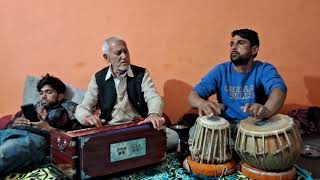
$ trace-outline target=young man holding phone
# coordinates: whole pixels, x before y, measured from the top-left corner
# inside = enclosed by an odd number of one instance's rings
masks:
[[[34,106],[33,104],[21,106],[22,111],[18,112],[14,117],[5,130],[0,131],[0,177],[9,173],[27,169],[28,168],[33,168],[45,161],[45,158],[49,149],[48,138],[51,132],[57,129],[67,131],[81,128],[81,125],[79,124],[74,116],[75,109],[77,104],[64,99],[66,88],[65,84],[59,79],[53,76],[47,74],[38,82],[37,87],[39,94],[39,100]]]

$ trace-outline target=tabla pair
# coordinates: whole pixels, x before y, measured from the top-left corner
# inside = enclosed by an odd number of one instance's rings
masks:
[[[284,115],[277,114],[266,120],[261,120],[253,118],[249,118],[241,121],[238,126],[237,136],[234,145],[236,151],[243,161],[241,165],[242,172],[247,176],[253,179],[292,179],[296,173],[293,164],[297,159],[303,146],[301,136],[292,119]],[[208,118],[206,115],[198,118],[194,127],[194,135],[189,140],[191,157],[187,157],[184,163],[185,167],[194,173],[207,176],[219,176],[232,174],[235,169],[235,163],[232,158],[231,135],[229,122],[220,117]]]

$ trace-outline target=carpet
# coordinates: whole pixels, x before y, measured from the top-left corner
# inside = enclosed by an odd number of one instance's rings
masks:
[[[247,180],[250,179],[239,172],[237,172],[231,175],[222,177],[209,177],[199,176],[190,172],[189,172],[182,168],[177,157],[175,153],[168,153],[165,161],[160,164],[156,166],[150,166],[146,168],[140,169],[136,169],[132,171],[128,171],[112,175],[112,176],[101,177],[98,179],[106,179],[129,180],[135,179],[144,180],[177,180],[175,179],[184,180],[211,180],[215,179],[228,180]],[[7,176],[4,180],[63,180],[68,178],[55,168],[49,164],[47,164],[33,171],[25,173],[14,173]],[[298,175],[297,180],[304,179],[306,178],[300,175],[298,170]]]

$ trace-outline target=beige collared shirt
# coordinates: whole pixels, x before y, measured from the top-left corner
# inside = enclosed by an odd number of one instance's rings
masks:
[[[106,75],[105,80],[107,80],[113,76],[113,81],[114,79],[117,94],[117,98],[116,103],[111,113],[112,118],[109,124],[116,124],[126,122],[131,120],[135,117],[141,117],[129,101],[127,91],[127,76],[132,77],[134,76],[132,70],[130,66],[127,72],[123,76],[117,77],[113,74],[111,65]],[[90,116],[95,112],[98,101],[98,87],[96,82],[95,75],[93,75],[89,84],[88,89],[81,104],[78,105],[76,109],[75,116],[80,123],[84,124],[84,118]],[[146,69],[141,85],[142,90],[144,93],[144,97],[147,104],[149,110],[148,114],[155,113],[162,115],[163,103],[162,98],[158,94],[156,90],[153,82],[150,76],[148,71]]]

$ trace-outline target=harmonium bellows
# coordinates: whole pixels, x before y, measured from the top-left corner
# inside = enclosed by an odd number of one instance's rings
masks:
[[[51,134],[51,163],[71,179],[86,179],[100,176],[104,176],[131,169],[158,163],[165,159],[166,145],[166,136],[164,130],[159,131],[153,128],[151,124],[137,125],[137,121],[124,124],[108,126],[104,126],[99,128],[91,128],[73,131],[63,132],[58,131]]]

